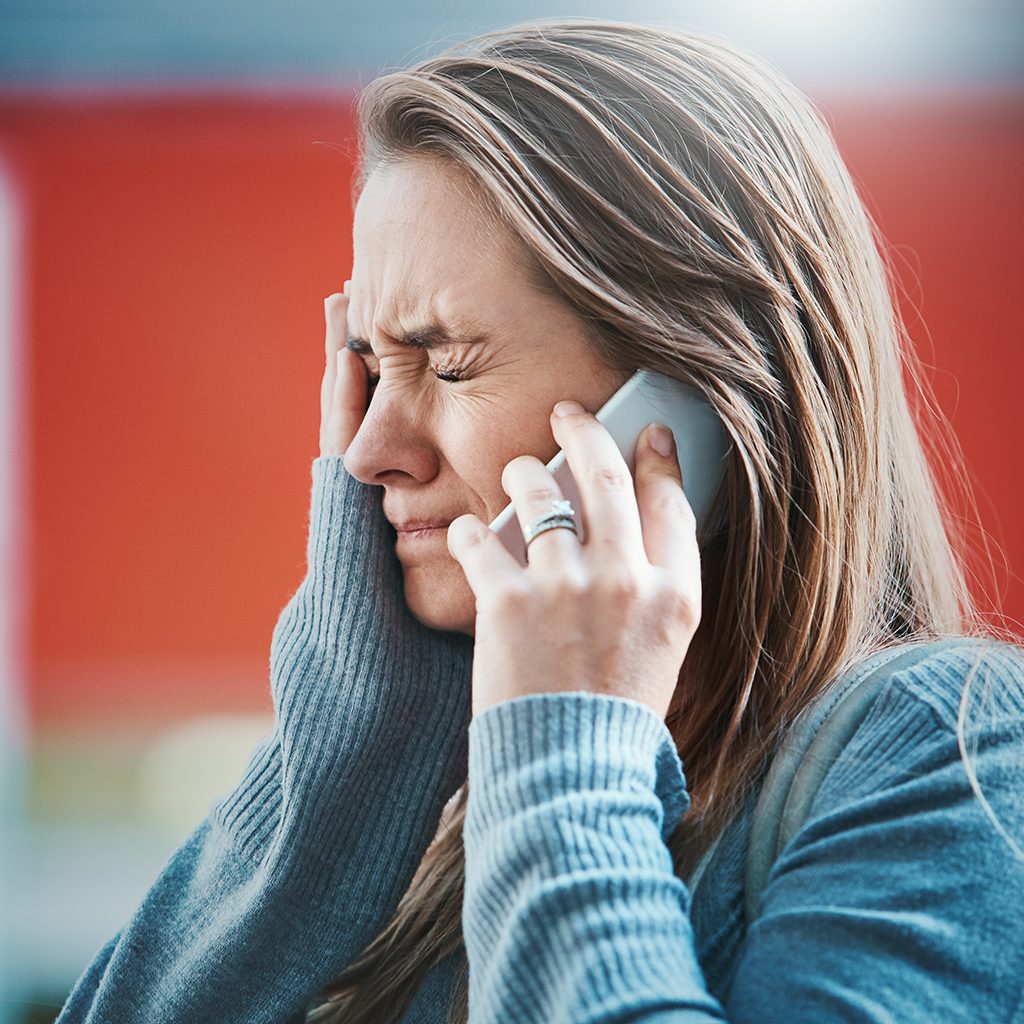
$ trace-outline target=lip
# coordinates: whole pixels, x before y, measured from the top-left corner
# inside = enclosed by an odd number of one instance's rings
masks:
[[[439,529],[446,529],[450,524],[452,520],[444,521],[437,520],[433,521],[425,520],[410,520],[403,523],[392,523],[397,533],[404,534],[413,534],[424,533]]]
[[[402,531],[397,531],[397,541],[400,543],[404,541],[408,541],[423,540],[431,538],[444,537],[447,531],[447,527],[441,526],[421,529]]]

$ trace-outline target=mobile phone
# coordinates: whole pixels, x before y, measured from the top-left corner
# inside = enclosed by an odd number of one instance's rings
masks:
[[[728,449],[727,435],[719,416],[695,388],[655,371],[640,368],[601,408],[595,415],[613,437],[633,476],[635,469],[635,447],[641,432],[649,423],[660,422],[672,429],[682,473],[684,492],[694,512],[699,528],[704,522],[721,481]],[[510,503],[489,525],[521,565],[527,565],[525,542],[514,506]],[[576,513],[576,531],[581,541],[585,540],[581,511],[582,498],[562,450],[546,465]]]

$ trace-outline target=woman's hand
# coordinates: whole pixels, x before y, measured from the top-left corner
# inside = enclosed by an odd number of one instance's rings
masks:
[[[365,415],[368,403],[367,369],[362,359],[346,347],[348,294],[351,282],[346,280],[343,293],[333,293],[324,300],[326,329],[325,336],[326,364],[321,389],[320,455],[343,455],[357,432]]]
[[[628,698],[644,703],[665,719],[685,655],[700,620],[701,580],[694,514],[685,496],[671,432],[666,456],[650,448],[650,427],[637,439],[635,488],[624,459],[603,424],[577,404],[567,415],[557,416],[560,403],[552,417],[553,434],[565,454],[581,494],[585,544],[570,529],[547,529],[529,544],[529,564],[523,569],[484,522],[469,513],[452,521],[447,534],[450,554],[459,562],[476,597],[476,620],[471,703],[474,717],[494,704],[532,693],[586,691]],[[501,481],[524,528],[564,495],[543,463],[534,456],[521,456],[506,464]]]

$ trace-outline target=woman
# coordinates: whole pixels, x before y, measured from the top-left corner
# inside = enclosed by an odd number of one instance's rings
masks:
[[[575,21],[516,26],[373,81],[359,99],[362,156],[350,287],[328,299],[320,458],[314,461],[307,577],[277,622],[270,655],[276,729],[257,749],[244,778],[177,851],[128,925],[98,954],[65,1006],[60,1021],[653,1021],[686,1021],[1008,1020],[1021,1009],[1024,881],[1020,800],[1024,659],[1017,643],[958,644],[896,673],[823,781],[809,818],[777,861],[752,928],[742,914],[742,874],[752,798],[796,714],[868,654],[914,640],[990,635],[973,608],[903,388],[901,335],[868,219],[828,133],[805,99],[760,62],[721,43],[635,24]],[[708,527],[697,533],[673,450],[638,442],[635,488],[610,437],[592,415],[640,365],[696,386],[720,414],[733,446]],[[562,497],[544,464],[562,447],[582,489],[586,544],[565,528],[539,533],[522,568],[485,527],[511,499],[524,530]],[[700,888],[687,886],[706,851]]]

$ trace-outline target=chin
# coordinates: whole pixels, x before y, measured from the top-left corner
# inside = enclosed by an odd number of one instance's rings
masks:
[[[416,566],[403,568],[405,597],[410,610],[416,619],[431,629],[459,632],[473,636],[475,625],[475,598],[460,567],[453,561],[450,566],[436,567]]]

